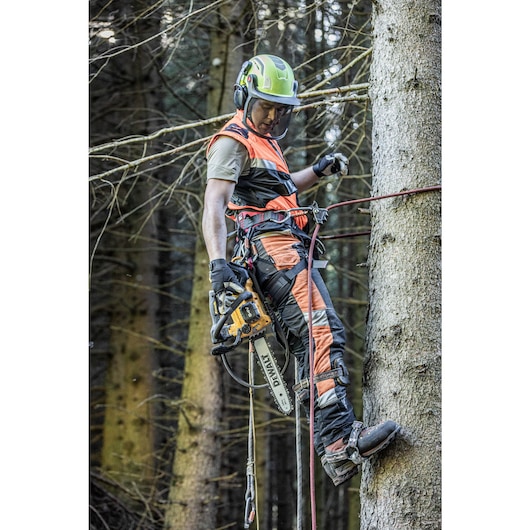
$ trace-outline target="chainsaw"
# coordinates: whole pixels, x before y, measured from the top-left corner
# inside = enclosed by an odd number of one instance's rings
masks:
[[[216,295],[213,290],[209,290],[209,304],[212,321],[211,336],[212,343],[217,345],[211,351],[212,355],[219,355],[226,359],[226,354],[236,348],[244,339],[248,339],[250,349],[254,352],[271,394],[280,412],[287,415],[291,412],[293,407],[287,387],[275,357],[266,338],[266,333],[272,328],[273,320],[267,311],[262,296],[257,291],[247,269],[243,266],[235,263],[228,264],[237,276],[240,284],[244,286],[244,291],[239,294],[226,293],[222,302]]]

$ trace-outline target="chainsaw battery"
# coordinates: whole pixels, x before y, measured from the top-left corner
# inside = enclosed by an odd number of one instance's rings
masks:
[[[241,314],[244,321],[248,324],[258,321],[260,318],[260,314],[257,305],[253,302],[249,302],[244,304],[240,307]]]
[[[232,314],[232,323],[228,329],[228,335],[245,337],[250,336],[263,330],[266,326],[270,324],[271,320],[256,292],[253,291],[251,279],[249,279],[245,286],[247,290],[252,295],[251,299],[248,299],[235,308]]]

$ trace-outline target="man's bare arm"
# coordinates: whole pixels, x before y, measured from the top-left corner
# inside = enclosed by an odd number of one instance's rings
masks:
[[[213,178],[208,180],[205,191],[204,198],[204,208],[202,220],[202,231],[210,261],[217,259],[226,259],[226,245],[227,233],[225,213],[226,208],[235,188],[235,182]]]
[[[304,169],[291,174],[291,178],[300,192],[304,191],[309,188],[318,181],[318,177],[311,166]]]

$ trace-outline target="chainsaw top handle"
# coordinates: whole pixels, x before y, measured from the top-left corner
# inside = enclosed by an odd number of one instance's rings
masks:
[[[223,327],[227,320],[232,314],[237,307],[244,301],[252,297],[252,293],[248,291],[244,291],[233,301],[228,310],[219,320],[216,325],[212,333],[212,337],[217,340],[220,339],[220,334]]]

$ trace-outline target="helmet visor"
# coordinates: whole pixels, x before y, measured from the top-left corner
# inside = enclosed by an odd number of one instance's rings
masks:
[[[246,102],[244,112],[244,124],[254,133],[261,137],[278,140],[283,138],[286,134],[291,120],[293,106],[275,102],[255,97],[249,97]]]

